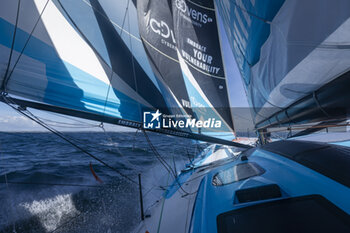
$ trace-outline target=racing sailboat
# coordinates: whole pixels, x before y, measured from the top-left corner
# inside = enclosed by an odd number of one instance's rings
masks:
[[[328,1],[258,0],[133,0],[110,1],[106,0],[52,0],[8,1],[2,0],[0,10],[0,78],[1,100],[26,116],[26,108],[34,108],[104,122],[196,140],[216,143],[205,150],[178,174],[169,172],[169,177],[173,179],[159,202],[146,212],[136,232],[350,232],[350,213],[349,188],[350,148],[335,145],[292,140],[285,140],[269,143],[270,127],[291,127],[307,123],[303,130],[291,136],[302,136],[333,125],[346,124],[349,104],[350,62],[350,6],[347,0]],[[236,134],[230,106],[228,82],[233,78],[226,75],[221,42],[227,37],[247,94],[255,127],[258,133],[260,146],[256,147],[235,142]]]

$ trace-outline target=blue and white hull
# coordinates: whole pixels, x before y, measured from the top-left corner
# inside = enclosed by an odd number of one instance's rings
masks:
[[[162,199],[148,212],[150,216],[141,222],[136,232],[199,232],[203,233],[228,232],[350,232],[350,181],[349,177],[350,159],[350,148],[330,144],[301,141],[279,141],[243,152],[236,156],[234,155],[205,164],[183,172],[165,193]],[[214,156],[227,152],[227,149],[219,149],[210,155]]]

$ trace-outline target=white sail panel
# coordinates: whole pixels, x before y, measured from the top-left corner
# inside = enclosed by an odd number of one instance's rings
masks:
[[[140,112],[143,108],[150,109],[155,108],[154,104],[144,98],[152,99],[145,95],[141,96],[136,88],[128,86],[135,81],[126,84],[125,80],[134,78],[132,76],[121,79],[119,75],[106,64],[81,34],[74,28],[74,24],[68,20],[58,5],[51,1],[37,0],[27,2],[19,7],[17,29],[16,27],[17,4],[11,3],[9,8],[14,10],[9,17],[9,11],[2,11],[0,20],[1,32],[3,36],[0,41],[1,53],[5,55],[1,63],[2,71],[1,82],[6,92],[31,100],[57,106],[78,110],[98,113],[130,120],[142,121]],[[12,53],[11,65],[7,68],[10,53]],[[17,33],[15,39],[13,34],[15,27]],[[146,86],[152,87],[152,80]],[[12,40],[15,41],[12,52]],[[158,102],[162,102],[162,98],[157,98]],[[95,17],[92,10],[90,17]],[[126,54],[119,54],[119,56],[129,56]],[[138,67],[137,58],[134,65]],[[147,74],[143,82],[147,82]],[[127,73],[132,74],[132,69]],[[7,69],[6,82],[5,75]]]
[[[250,0],[238,0],[232,1],[216,1],[219,13],[223,19],[228,37],[243,79],[256,123],[269,118],[275,113],[284,109],[302,98],[311,94],[320,88],[348,71],[350,66],[350,38],[349,34],[350,2],[346,0],[329,1],[325,0],[296,1],[290,0],[278,0],[256,1],[254,5]]]

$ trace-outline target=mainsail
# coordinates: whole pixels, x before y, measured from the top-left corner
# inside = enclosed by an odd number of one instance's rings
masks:
[[[2,35],[0,39],[0,83],[2,95],[23,106],[27,106],[105,122],[137,128],[142,128],[143,112],[161,109],[163,114],[189,114],[192,118],[201,119],[215,118],[224,121],[222,130],[233,136],[233,125],[229,107],[223,66],[213,3],[205,5],[200,2],[184,1],[139,1],[122,0],[117,3],[105,0],[81,0],[77,1],[57,0],[6,1],[2,0],[0,12],[0,31]],[[211,131],[171,128],[173,129],[150,129],[154,131],[206,141],[236,144],[220,140],[218,135],[209,138]],[[197,19],[191,19],[179,11],[179,6],[202,14],[210,18],[210,27],[203,24],[201,28]],[[187,59],[192,49],[198,49],[197,58],[206,56],[206,61],[190,62],[195,58]],[[150,39],[150,30],[151,20],[157,28],[159,38]],[[161,38],[161,34],[168,36],[167,46],[156,44]],[[212,37],[209,41],[200,40],[205,33],[210,33]],[[156,52],[155,48],[166,55],[166,59]],[[168,31],[164,31],[165,23],[169,26]],[[151,7],[157,4],[157,12]]]
[[[316,121],[343,119],[347,117],[349,94],[345,87],[349,85],[350,49],[350,2],[346,0],[329,1],[325,0],[296,1],[290,0],[269,0],[265,1],[251,0],[216,0],[218,10],[223,19],[225,28],[241,74],[243,79],[252,110],[252,114],[257,128],[305,123]]]
[[[67,19],[62,7],[69,10],[75,6],[66,6],[64,1],[60,2],[46,1],[11,1],[1,8],[1,21],[3,33],[1,44],[3,53],[12,53],[12,60],[8,61],[9,56],[2,56],[2,64],[9,64],[8,70],[4,68],[1,76],[3,88],[6,92],[35,101],[46,103],[50,105],[114,116],[131,120],[140,121],[141,117],[139,107],[150,107],[162,101],[159,91],[154,93],[154,99],[147,98],[136,91],[134,86],[129,84],[137,79],[132,75],[133,71],[130,65],[123,68],[129,72],[126,77],[124,69],[112,70],[105,60],[113,64],[112,58],[99,56],[94,50],[107,50],[100,31],[94,31],[94,39],[100,43],[90,42],[101,46],[93,49],[74,26],[80,22],[71,22]],[[137,61],[129,51],[124,48],[125,44],[119,41],[114,42],[119,42],[123,53],[115,54],[127,61],[135,60],[135,70],[140,71],[137,75],[146,76]],[[95,25],[97,30],[97,21],[94,17],[91,6],[79,7],[90,12],[90,21],[85,22],[91,26]],[[18,14],[18,23],[15,27],[15,18]],[[7,48],[11,48],[12,38],[14,44],[12,51]],[[19,12],[15,11],[19,4]],[[89,38],[89,34],[85,33],[86,37]],[[32,19],[30,23],[26,21]]]

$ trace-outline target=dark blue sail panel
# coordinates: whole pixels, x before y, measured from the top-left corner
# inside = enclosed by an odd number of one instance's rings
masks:
[[[97,1],[50,1],[46,4],[35,1],[26,1],[19,6],[18,16],[20,20],[16,23],[18,1],[12,1],[5,6],[1,6],[0,17],[0,43],[1,59],[1,83],[4,91],[37,102],[87,112],[142,122],[142,110],[161,108],[166,112],[167,106],[161,93],[162,87],[156,82],[145,54],[140,38],[130,33],[130,20],[123,27],[123,19],[136,18],[136,10],[132,2],[124,1],[130,5],[123,9],[124,17],[120,18],[121,22],[114,22],[110,20],[102,5]]]
[[[233,139],[233,125],[229,107],[226,85],[225,74],[221,54],[219,38],[214,7],[213,2],[204,4],[200,2],[194,3],[190,1],[154,1],[141,0],[137,1],[140,34],[150,62],[154,72],[159,80],[168,86],[172,94],[176,99],[179,108],[189,115],[191,119],[202,120],[212,119],[221,120],[223,123],[221,129],[198,129],[192,128],[193,132],[213,135],[225,133],[230,135]],[[192,14],[198,14],[193,18],[189,17]]]
[[[186,115],[175,117],[182,119],[189,113],[195,115],[190,107],[190,94],[195,95],[199,90],[188,92],[177,56],[177,50],[172,50],[173,61],[160,65],[162,59],[152,52],[151,47],[147,47],[146,42],[141,40],[137,21],[137,12],[134,1],[122,0],[117,3],[106,0],[89,0],[69,1],[65,0],[43,1],[33,1],[11,1],[0,6],[0,46],[1,102],[15,101],[19,105],[81,117],[136,128],[145,128],[143,122],[145,115],[160,109],[163,114],[178,113]],[[178,122],[167,121],[164,125],[169,124],[167,128],[147,128],[147,130],[205,141],[222,142],[237,145],[237,144],[198,134],[199,130],[194,133],[188,128],[177,129]],[[201,124],[207,125],[216,124],[214,119],[195,119],[203,121],[197,126],[195,121],[189,121],[187,125],[202,128]],[[172,23],[171,5],[168,1],[167,14],[168,18]]]
[[[209,117],[222,119],[226,128],[225,132],[233,131],[233,123],[229,106],[226,82],[226,78],[221,54],[220,41],[217,26],[216,15],[213,1],[187,1],[183,0],[181,1],[173,1],[172,7],[173,11],[174,32],[177,45],[177,53],[188,93],[189,93],[191,106],[193,107],[197,118]]]
[[[113,72],[114,72],[120,77],[145,100],[157,108],[167,108],[166,104],[159,90],[158,90],[137,61],[131,51],[124,43],[120,36],[117,32],[108,18],[104,10],[100,4],[97,0],[90,0],[91,4],[105,43],[106,45]]]
[[[173,28],[172,9],[169,1],[160,0],[154,1],[149,1],[139,0],[137,4],[139,29],[142,41],[148,56],[149,61],[152,66],[153,70],[159,81],[165,83],[169,88],[177,102],[177,104],[172,106],[173,109],[177,108],[184,109],[187,113],[192,114],[189,103],[189,98],[183,78],[177,55],[175,36]]]
[[[282,110],[306,96],[310,95],[321,87],[348,71],[350,66],[350,53],[348,48],[350,41],[348,33],[350,29],[349,20],[350,16],[349,7],[350,1],[340,0],[333,2],[325,0],[300,1],[286,0],[256,1],[246,0],[216,0],[219,15],[222,17],[232,50],[241,73],[253,112],[255,123],[268,119],[276,113]]]

